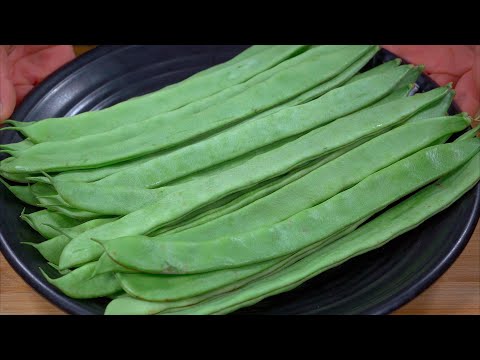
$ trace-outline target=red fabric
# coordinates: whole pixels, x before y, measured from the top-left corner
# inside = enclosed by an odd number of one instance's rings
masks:
[[[463,111],[467,112],[473,117],[478,117],[480,114],[480,45],[383,45],[386,49],[412,63],[425,65],[425,73],[430,76],[438,83],[442,85],[452,82],[456,91],[455,101]]]
[[[46,77],[61,66],[75,58],[73,46],[69,45],[0,45],[0,121],[6,119],[12,114],[14,109],[30,91],[35,86],[39,83]]]

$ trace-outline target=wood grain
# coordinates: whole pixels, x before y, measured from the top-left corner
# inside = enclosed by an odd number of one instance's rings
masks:
[[[480,222],[476,227],[475,231],[467,246],[460,256],[445,274],[429,288],[409,303],[393,313],[396,314],[471,314],[480,315]],[[12,269],[3,256],[0,255],[0,314],[66,314],[45,299],[34,290]],[[93,45],[79,45],[74,47],[77,56],[93,48]]]

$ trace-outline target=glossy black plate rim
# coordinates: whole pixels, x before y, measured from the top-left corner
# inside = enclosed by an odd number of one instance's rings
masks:
[[[466,227],[447,255],[438,262],[418,281],[407,288],[403,288],[401,292],[382,302],[364,310],[364,314],[386,315],[406,304],[424,291],[446,272],[463,251],[471,238],[480,216],[480,183],[474,187],[475,197],[473,208]],[[72,61],[64,65],[45,79],[26,96],[21,105],[17,108],[12,116],[13,119],[24,118],[34,107],[38,100],[60,83],[64,78],[87,64],[120,48],[120,46],[100,46],[76,58]],[[0,250],[13,269],[34,289],[53,304],[68,313],[75,315],[93,315],[81,306],[61,297],[52,289],[38,279],[25,264],[21,262],[0,232]],[[434,81],[423,74],[433,85],[438,86]],[[458,106],[453,102],[452,106],[458,113]]]

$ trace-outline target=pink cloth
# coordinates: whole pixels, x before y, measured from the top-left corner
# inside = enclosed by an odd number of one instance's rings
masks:
[[[13,112],[14,109],[32,89],[46,77],[61,66],[75,58],[75,54],[72,45],[0,45],[0,121],[7,119]]]

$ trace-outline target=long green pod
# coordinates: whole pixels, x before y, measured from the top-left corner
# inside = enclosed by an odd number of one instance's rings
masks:
[[[207,97],[233,85],[241,83],[271,68],[289,58],[307,49],[306,45],[277,45],[223,69],[204,76],[188,79],[174,86],[164,88],[158,91],[123,102],[103,110],[88,112],[73,116],[70,122],[62,118],[51,118],[28,124],[11,121],[16,130],[20,131],[34,142],[38,143],[60,139],[66,140],[97,133],[108,131],[124,125],[139,122],[162,113],[166,113],[179,108],[200,99]]]
[[[148,273],[171,273],[176,274],[197,273],[242,266],[268,260],[295,252],[314,243],[320,243],[331,234],[379,211],[393,202],[448,173],[466,162],[480,150],[480,139],[471,139],[456,143],[437,145],[424,149],[373,174],[349,189],[312,208],[303,211],[273,226],[230,236],[198,242],[194,241],[166,241],[144,236],[128,236],[103,242],[105,250],[112,259],[126,267]]]
[[[295,167],[299,167],[300,155],[307,163],[310,158],[311,151],[317,152],[316,157],[329,153],[360,140],[364,137],[368,137],[401,123],[409,117],[440,97],[444,96],[447,89],[439,88],[426,93],[371,108],[372,113],[366,109],[356,114],[354,125],[351,132],[345,132],[344,128],[349,128],[351,116],[340,119],[310,133],[322,138],[310,137],[314,144],[322,144],[321,148],[302,142],[306,148],[292,150],[292,145],[288,144],[280,148],[282,150],[272,163],[272,159],[259,156],[249,162],[249,166],[257,164],[253,173],[249,172],[245,173],[245,168],[237,167],[235,171],[240,172],[241,177],[230,182],[229,176],[225,184],[234,186],[247,175],[248,182],[242,182],[245,186],[254,184],[256,179],[265,179],[265,172],[277,169],[279,165],[284,173],[290,170],[285,166],[285,160],[291,160]],[[176,188],[184,190],[190,188],[190,191],[178,191],[171,196],[164,198],[161,203],[154,203],[127,215],[112,223],[84,233],[68,244],[61,256],[60,265],[62,269],[97,259],[102,254],[103,250],[101,246],[91,240],[92,237],[98,239],[106,239],[123,236],[146,234],[156,230],[163,226],[169,226],[168,222],[180,220],[182,216],[188,215],[187,211],[193,211],[200,204],[205,204],[205,200],[212,201],[217,197],[219,176],[206,180],[207,188],[215,190],[213,195],[206,191],[198,192],[198,184],[206,184],[199,182],[195,182],[183,184]],[[332,126],[338,129],[338,133],[334,137],[331,132]],[[223,184],[222,196],[228,195]],[[164,204],[171,203],[170,208],[165,208]],[[66,201],[71,202],[62,193]],[[185,200],[178,198],[183,196]]]
[[[279,105],[252,118],[252,120],[257,117],[269,115],[286,107],[302,104],[315,99],[324,94],[330,89],[334,88],[343,84],[348,79],[362,68],[376,52],[378,49],[372,49],[346,70],[333,79],[322,84],[300,95],[287,103]],[[144,163],[163,155],[155,153],[140,158],[118,163],[95,169],[75,170],[63,172],[53,177],[56,179],[66,181],[74,181],[91,182],[103,179],[108,176],[128,169],[128,172],[135,167],[140,168]],[[374,68],[362,74],[364,77],[380,73]],[[45,177],[33,177],[32,180],[50,183],[49,179]],[[387,71],[391,67],[385,67],[383,71]]]
[[[390,61],[383,63],[372,68],[367,71],[362,72],[356,75],[346,82],[346,84],[349,84],[362,79],[366,78],[367,76],[379,74],[385,71],[388,71],[400,65],[401,63],[401,59],[397,58]]]
[[[347,261],[352,258],[382,246],[393,239],[418,226],[428,219],[450,206],[468,191],[477,184],[480,179],[480,154],[476,154],[468,163],[434,183],[419,191],[347,235],[304,258],[293,265],[265,278],[232,292],[183,309],[173,310],[164,313],[181,315],[190,314],[225,314],[246,306],[252,305],[267,297],[290,290],[323,272]]]
[[[95,263],[90,263],[83,266],[72,271],[67,274],[55,279],[53,279],[46,274],[44,270],[40,268],[42,273],[48,282],[59,289],[68,296],[76,299],[97,298],[111,295],[122,290],[120,284],[113,273],[109,273],[96,276],[92,276],[95,267]]]
[[[38,200],[32,192],[30,186],[25,186],[11,185],[9,184],[0,177],[0,183],[1,183],[15,196],[20,200],[30,205],[34,206],[38,206],[39,202]]]
[[[78,236],[85,231],[89,230],[104,224],[114,221],[116,218],[105,218],[101,219],[95,219],[70,228],[63,228],[60,230],[66,234],[61,234],[40,243],[24,242],[22,243],[32,246],[37,249],[46,260],[56,265],[58,265],[61,253],[64,248],[73,237]]]
[[[360,144],[355,144],[328,155],[321,159],[297,171],[295,171],[289,176],[282,177],[277,181],[273,181],[254,189],[235,199],[226,203],[225,205],[217,207],[213,207],[209,210],[200,212],[198,215],[188,219],[171,225],[148,234],[153,237],[162,234],[171,234],[186,230],[203,224],[217,218],[233,212],[261,198],[270,194],[288,184],[298,179],[326,163],[349,151]],[[132,273],[138,273],[137,271],[126,268],[116,263],[104,252],[97,262],[95,273],[98,274],[109,272]]]
[[[227,61],[211,67],[205,69],[191,76],[190,79],[192,78],[204,76],[220,70],[230,66],[239,62],[251,56],[255,55],[273,47],[275,45],[252,45],[231,59]],[[172,86],[179,86],[176,84]]]
[[[197,275],[190,275],[164,276],[163,286],[165,291],[160,297],[170,299],[167,301],[161,300],[149,301],[142,298],[123,297],[131,301],[109,304],[105,312],[107,314],[131,314],[142,315],[155,314],[173,308],[188,306],[199,303],[213,297],[232,291],[271,274],[291,265],[300,259],[317,250],[320,246],[316,245],[290,256],[286,256],[280,260],[275,259],[248,267],[249,271],[240,268],[223,270]],[[157,298],[158,293],[152,293],[149,281],[153,275],[147,274],[141,274],[144,278],[144,282],[140,288],[131,289],[122,280],[127,274],[116,274],[122,286],[128,290],[128,294],[134,296],[129,292],[139,293],[143,296]],[[353,225],[328,240],[328,244],[356,229],[358,225]]]
[[[0,172],[0,176],[8,180],[13,181],[19,183],[23,183],[27,184],[33,182],[27,179],[31,175],[27,173],[23,174],[16,173],[12,173],[1,171]],[[2,160],[2,162],[7,161],[9,158]]]
[[[378,48],[373,48],[366,53],[344,71],[333,78],[303,93],[289,101],[286,102],[252,117],[252,119],[269,115],[287,107],[299,105],[313,100],[321,96],[336,87],[344,85],[346,81],[355,76],[368,62],[378,51]],[[364,77],[376,75],[380,73],[387,72],[390,68],[385,68],[380,71],[373,71],[373,69],[363,73]]]
[[[68,228],[76,226],[82,222],[79,220],[73,219],[63,215],[47,210],[41,210],[28,214],[22,213],[20,217],[29,224],[32,228],[38,232],[44,237],[48,239],[60,235],[60,233],[49,226],[50,225],[56,228]]]
[[[86,136],[68,141],[58,141],[39,144],[20,152],[9,162],[0,162],[0,170],[14,172],[57,171],[95,167],[127,160],[178,145],[195,137],[230,126],[251,116],[274,106],[278,103],[284,102],[313,87],[332,78],[345,69],[372,48],[368,46],[352,46],[321,57],[317,60],[308,61],[280,72],[260,83],[216,106],[207,109],[191,117],[186,117],[174,123],[165,120],[165,115],[143,121],[140,127],[134,123],[102,134]],[[192,127],[192,121],[197,125]]]
[[[95,183],[109,185],[129,184],[129,187],[158,187],[172,180],[242,155],[259,148],[291,136],[297,135],[328,123],[336,119],[354,112],[372,104],[392,91],[396,84],[413,69],[407,66],[392,69],[390,73],[369,77],[349,85],[334,89],[317,99],[302,105],[286,108],[271,115],[253,119],[202,141],[179,149],[132,168],[114,174]],[[371,91],[365,92],[366,87],[371,87]]]
[[[169,241],[197,241],[215,239],[223,236],[232,235],[271,225],[284,220],[297,213],[318,204],[351,187],[370,175],[420,150],[433,144],[439,139],[446,135],[464,130],[469,124],[468,118],[458,114],[458,116],[427,119],[420,123],[402,125],[370,140],[349,151],[297,180],[266,196],[234,212],[188,230],[177,232],[169,236],[160,236],[156,239],[164,238]]]
[[[363,138],[371,136],[399,124],[432,101],[444,95],[448,89],[440,88],[427,93],[402,99],[366,109],[333,121],[275,149],[257,156],[240,165],[217,174],[180,184],[154,189],[141,189],[122,186],[104,186],[93,183],[61,182],[55,180],[54,185],[59,195],[73,207],[105,215],[126,215],[153,203],[163,208],[163,215],[167,222],[176,220],[181,216],[185,216],[192,211],[220,199],[225,196],[254,186],[262,181],[281,175],[303,164],[358,141]],[[345,128],[351,128],[351,132],[345,132]],[[200,193],[197,189],[204,189]]]
[[[468,118],[460,116],[430,119],[418,124],[409,124],[401,126],[371,140],[349,151],[343,155],[275,192],[262,198],[255,202],[225,216],[220,216],[205,224],[171,232],[156,238],[168,241],[201,241],[244,232],[275,224],[301,211],[314,206],[357,183],[369,175],[420,149],[432,144],[447,134],[451,134],[465,129],[469,123]],[[101,273],[114,270],[123,272],[127,270],[107,258],[104,253],[103,260],[98,262],[96,272]],[[363,159],[371,159],[367,164]],[[135,282],[135,275],[130,278]]]
[[[276,181],[270,182],[260,187],[246,193],[220,207],[214,208],[208,211],[204,211],[198,215],[165,228],[162,228],[147,235],[152,236],[163,235],[180,232],[198,226],[231,213],[261,198],[270,194],[288,184],[302,177],[328,162],[342,155],[369,140],[362,140],[357,143],[328,155],[321,159],[310,164],[303,169],[298,170],[284,176]],[[126,268],[116,263],[112,260],[104,253],[97,263],[96,273],[101,273],[114,271],[124,273],[136,273],[136,271]],[[400,97],[406,96],[406,93],[398,91],[397,94]],[[434,133],[438,125],[430,130]],[[428,135],[422,140],[428,141]],[[445,127],[442,131],[449,131]],[[254,221],[250,224],[256,223]]]
[[[94,219],[102,216],[101,214],[74,208],[64,201],[58,194],[52,185],[44,183],[36,183],[30,187],[30,191],[37,201],[36,206],[44,207],[51,212],[60,214],[73,219],[81,221]]]
[[[467,139],[474,138],[480,131],[480,125],[477,125],[477,126],[471,129],[460,136],[455,140],[457,141],[462,141]]]
[[[468,118],[461,115],[453,117],[444,117],[427,120],[420,125],[403,125],[365,143],[333,153],[332,158],[323,160],[312,169],[310,165],[305,173],[295,174],[289,179],[284,179],[280,190],[268,183],[266,187],[270,192],[255,190],[232,202],[219,211],[212,211],[211,216],[199,216],[197,221],[187,221],[185,225],[175,226],[162,232],[148,234],[152,237],[161,234],[164,239],[166,235],[178,234],[167,238],[172,241],[176,239],[197,241],[206,240],[229,234],[234,234],[273,224],[316,204],[351,186],[370,174],[422,148],[436,143],[447,134],[451,134],[465,129],[469,123]],[[103,254],[97,265],[97,273],[112,271],[133,272],[115,263]],[[371,159],[367,164],[363,159]],[[259,197],[255,196],[257,192],[261,193]]]
[[[446,116],[456,93],[452,88],[446,96],[430,106],[423,111],[418,114],[413,118],[408,121],[413,122],[421,121],[424,119],[437,117]],[[451,84],[447,85],[447,87],[451,88]]]
[[[25,139],[25,140],[15,143],[5,144],[1,144],[0,146],[0,150],[20,151],[27,149],[33,146],[34,144],[33,142],[28,139]]]
[[[80,221],[86,221],[98,218],[102,218],[106,217],[105,215],[92,212],[80,209],[78,209],[61,205],[53,205],[53,204],[46,207],[49,211],[60,214],[73,219]]]
[[[416,114],[406,121],[409,123],[419,122],[425,119],[441,117],[448,115],[448,110],[452,102],[455,95],[455,90],[451,89],[451,87],[447,85],[450,89],[445,96]]]

